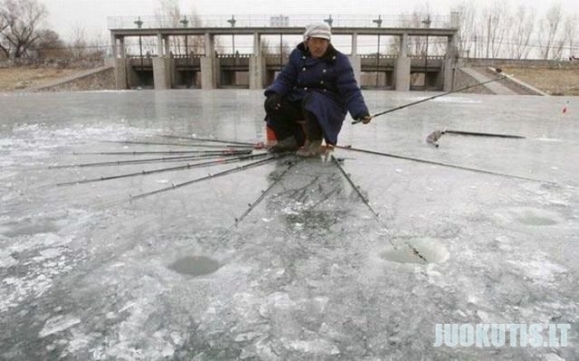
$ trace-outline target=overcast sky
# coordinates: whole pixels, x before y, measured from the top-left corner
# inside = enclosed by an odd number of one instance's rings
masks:
[[[434,15],[448,15],[459,0],[306,0],[179,0],[182,13],[187,14],[192,12],[201,15],[265,14],[269,15],[288,14],[324,14],[345,15],[349,14],[370,15],[394,15],[413,12],[413,10],[428,7]],[[160,4],[160,0],[38,0],[47,6],[49,13],[49,27],[58,32],[64,40],[70,37],[71,29],[81,26],[91,34],[100,34],[108,36],[107,21],[108,16],[141,16],[154,15]],[[579,14],[579,0],[500,0],[515,6],[523,2],[527,6],[536,8],[538,12],[542,12],[557,1],[561,3],[565,13]],[[482,7],[494,0],[470,0]]]

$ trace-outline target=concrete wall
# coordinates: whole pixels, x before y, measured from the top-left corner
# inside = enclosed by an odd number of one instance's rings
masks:
[[[115,78],[115,69],[111,68],[108,68],[102,71],[93,73],[86,76],[81,76],[77,78],[52,85],[45,86],[33,89],[28,89],[28,91],[48,91],[52,92],[69,91],[107,90],[115,89],[116,85]]]
[[[457,90],[458,89],[463,88],[471,86],[481,83],[463,71],[459,67],[455,71],[454,81],[454,85],[453,89]],[[481,94],[495,94],[484,86],[478,86],[467,90],[463,91],[464,93]]]

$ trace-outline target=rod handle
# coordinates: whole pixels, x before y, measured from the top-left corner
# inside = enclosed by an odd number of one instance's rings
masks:
[[[358,120],[353,120],[351,124],[357,124],[362,122],[362,119],[356,119]],[[376,116],[374,115],[370,115],[370,120],[374,118]]]

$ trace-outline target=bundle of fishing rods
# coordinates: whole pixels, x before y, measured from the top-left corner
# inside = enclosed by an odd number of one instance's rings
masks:
[[[133,159],[51,166],[50,169],[99,167],[108,166],[119,166],[173,162],[182,164],[100,177],[75,180],[56,184],[60,187],[105,181],[199,168],[203,168],[232,164],[230,168],[179,183],[173,183],[168,186],[152,191],[130,196],[128,200],[132,201],[231,174],[241,172],[277,161],[282,160],[287,168],[277,176],[266,190],[262,190],[256,200],[249,204],[248,209],[235,220],[235,225],[242,221],[267,195],[270,191],[300,159],[294,157],[292,153],[283,153],[277,154],[261,151],[261,147],[253,143],[219,139],[174,135],[159,135],[155,139],[162,138],[163,141],[154,140],[109,142],[135,146],[160,146],[174,148],[179,146],[180,150],[134,151],[123,151],[84,153],[73,153],[77,155],[94,155],[134,157]],[[424,159],[348,146],[338,146],[331,148],[350,152],[355,152],[451,168],[460,170],[543,183],[555,183],[520,176]],[[436,130],[428,136],[427,142],[438,147],[438,141],[443,134],[524,139],[522,136],[450,130]],[[379,213],[375,211],[367,197],[363,194],[351,175],[346,172],[342,165],[343,160],[332,155],[331,159],[360,198],[384,229],[387,229],[380,219]],[[371,119],[447,95],[508,78],[505,74],[496,78],[459,89],[429,97],[372,115]],[[414,255],[423,262],[427,262],[426,258],[413,246],[405,242]],[[390,241],[394,248],[398,248],[391,236]],[[361,121],[354,121],[354,125]]]

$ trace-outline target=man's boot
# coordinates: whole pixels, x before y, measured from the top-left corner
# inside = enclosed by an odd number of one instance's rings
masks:
[[[318,156],[322,153],[322,149],[321,147],[322,143],[322,139],[317,139],[319,140],[306,140],[306,142],[303,147],[299,149],[296,153],[298,156],[305,157],[314,157]]]
[[[279,141],[275,144],[276,145],[271,146],[268,151],[273,153],[277,153],[295,151],[299,148],[296,139],[292,136]]]

